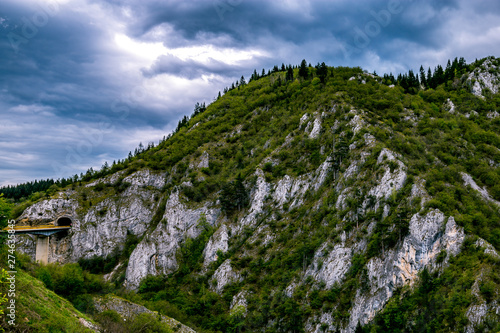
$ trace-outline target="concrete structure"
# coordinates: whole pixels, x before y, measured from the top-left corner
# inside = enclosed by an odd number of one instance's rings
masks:
[[[39,262],[43,264],[47,264],[48,262],[49,242],[49,237],[47,236],[37,236],[36,239],[36,253],[35,258],[36,262]]]
[[[53,224],[46,225],[32,226],[16,226],[13,228],[16,234],[30,234],[36,236],[36,249],[35,260],[40,263],[47,264],[48,262],[49,246],[49,242],[50,236],[56,233],[71,230],[72,218],[69,216],[61,216],[54,221]],[[4,231],[6,231],[10,228],[5,228]]]

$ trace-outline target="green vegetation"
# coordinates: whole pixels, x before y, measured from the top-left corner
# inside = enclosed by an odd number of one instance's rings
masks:
[[[0,328],[8,332],[72,332],[76,333],[93,331],[84,326],[80,319],[86,320],[87,322],[92,323],[91,319],[74,308],[70,302],[44,287],[43,283],[26,273],[22,269],[18,269],[16,276],[16,311],[15,328],[7,323],[8,318],[2,315],[0,324]]]
[[[6,227],[8,223],[8,219],[10,216],[12,208],[13,205],[6,200],[3,195],[4,194],[0,194],[0,228],[2,229]]]
[[[222,208],[227,214],[230,214],[236,210],[238,211],[242,209],[247,207],[249,202],[249,196],[243,182],[241,175],[238,175],[235,181],[229,183],[224,186],[221,191],[220,200]]]
[[[336,323],[348,323],[356,292],[369,293],[368,262],[399,246],[409,231],[411,216],[436,209],[454,218],[467,234],[461,253],[455,257],[442,250],[435,259],[438,265],[450,264],[434,273],[424,270],[415,286],[396,289],[390,301],[369,326],[355,328],[357,332],[444,332],[465,330],[467,308],[480,298],[489,304],[499,301],[500,279],[499,261],[474,245],[479,236],[500,250],[500,214],[498,207],[464,184],[462,174],[467,173],[496,200],[500,202],[500,118],[488,115],[500,111],[500,95],[485,91],[485,98],[472,95],[464,75],[482,66],[484,60],[468,65],[461,58],[433,71],[381,77],[366,73],[359,68],[327,67],[324,63],[310,67],[305,60],[299,66],[285,65],[260,74],[255,70],[249,82],[242,77],[208,106],[198,103],[192,116],[181,119],[174,133],[156,145],[140,146],[124,160],[73,178],[70,184],[77,192],[80,209],[84,211],[106,199],[123,193],[129,187],[123,177],[143,168],[167,171],[167,183],[158,199],[161,203],[148,228],[153,228],[161,223],[168,195],[178,189],[185,204],[197,207],[206,200],[219,201],[226,223],[237,223],[247,212],[251,194],[257,186],[256,168],[261,169],[267,182],[275,184],[285,176],[306,178],[327,160],[332,164],[320,189],[306,191],[300,204],[294,204],[293,198],[281,207],[268,196],[262,211],[251,226],[244,226],[230,237],[228,251],[217,253],[218,260],[203,269],[203,250],[216,229],[201,217],[198,237],[184,240],[177,254],[178,271],[166,276],[148,276],[141,283],[137,294],[123,292],[119,286],[123,276],[113,285],[102,282],[102,274],[108,273],[120,262],[125,263],[140,239],[129,236],[125,245],[108,257],[80,260],[78,264],[37,266],[25,269],[44,282],[46,287],[70,299],[77,309],[91,313],[90,295],[114,292],[182,322],[202,332],[253,332],[265,327],[266,332],[301,332],[310,316],[330,312]],[[305,273],[312,264],[322,267],[324,258],[314,258],[322,247],[324,256],[340,243],[351,245],[366,243],[353,255],[350,267],[342,281],[328,288]],[[370,191],[387,172],[393,173],[402,168],[395,160],[377,161],[384,147],[399,155],[408,176],[403,187],[378,203]],[[241,274],[242,281],[227,285],[220,295],[213,291],[212,273],[228,258],[234,270]],[[90,189],[79,185],[118,171],[123,172],[115,184],[98,183]],[[124,327],[114,312],[105,312],[96,317],[104,327]],[[421,183],[430,197],[421,208],[422,198],[412,198],[412,188]],[[234,295],[246,292],[246,313],[238,306],[230,310]],[[208,167],[194,167],[205,152],[209,157]],[[309,135],[316,119],[321,121],[320,135]],[[482,330],[498,331],[498,323],[486,321]],[[341,177],[355,163],[357,171],[348,179]],[[138,326],[149,320],[153,331],[156,323],[153,319],[140,317]],[[40,200],[51,193],[32,194],[31,200]],[[0,209],[9,210],[8,202],[0,198]],[[24,206],[18,205],[12,214],[19,215]],[[97,213],[104,218],[109,211],[102,208]],[[454,104],[454,112],[450,113],[449,100]],[[477,280],[478,284],[474,295],[471,288]],[[339,201],[342,190],[349,194]],[[500,59],[490,58],[498,67]]]
[[[140,314],[128,321],[124,321],[117,312],[111,310],[107,310],[98,314],[96,318],[103,329],[107,332],[134,333],[140,332],[151,333],[170,333],[174,331],[162,324],[160,320],[152,315],[147,313]]]

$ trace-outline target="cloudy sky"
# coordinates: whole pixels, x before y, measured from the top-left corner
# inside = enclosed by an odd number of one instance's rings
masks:
[[[155,142],[172,131],[181,117],[192,112],[196,101],[210,103],[219,92],[243,75],[248,78],[255,68],[260,71],[282,63],[298,64],[304,58],[312,64],[323,61],[332,66],[359,66],[371,72],[399,72],[446,63],[447,59],[462,56],[469,62],[489,55],[500,56],[500,2],[496,0],[383,1],[321,0],[315,1],[299,0],[61,0],[1,0],[0,10],[0,186],[38,179],[66,177],[85,171],[90,167],[98,168],[105,162],[123,158],[140,143]]]

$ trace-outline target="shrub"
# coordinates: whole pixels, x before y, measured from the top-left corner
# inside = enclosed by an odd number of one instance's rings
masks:
[[[129,328],[130,332],[140,333],[144,332],[145,333],[170,333],[173,331],[169,328],[156,317],[151,314],[147,313],[143,313],[136,316],[129,324]]]

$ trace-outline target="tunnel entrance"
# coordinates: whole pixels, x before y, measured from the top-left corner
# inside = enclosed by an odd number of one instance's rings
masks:
[[[71,218],[67,216],[62,216],[57,219],[55,223],[56,226],[71,226],[72,222],[73,222]]]

